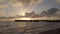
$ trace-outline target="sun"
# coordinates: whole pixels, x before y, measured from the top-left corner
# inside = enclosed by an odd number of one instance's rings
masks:
[[[27,17],[23,18],[19,18],[22,20],[31,20],[31,18],[25,18]]]

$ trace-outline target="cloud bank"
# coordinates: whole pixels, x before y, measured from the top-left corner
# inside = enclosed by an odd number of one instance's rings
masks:
[[[12,5],[15,6],[28,6],[33,4],[42,2],[44,0],[9,0]]]
[[[37,4],[37,3],[41,3],[43,0],[0,0],[0,13],[2,13],[2,14],[0,14],[1,15],[3,14],[4,15],[3,13],[8,14],[10,15],[10,13],[12,13],[13,12],[15,14],[15,13],[19,7],[26,7],[26,6],[30,6],[30,5]],[[17,9],[16,8],[17,8]],[[5,16],[6,16],[6,15]]]

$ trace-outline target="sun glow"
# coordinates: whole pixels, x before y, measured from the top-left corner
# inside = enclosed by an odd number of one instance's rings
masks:
[[[31,20],[31,18],[19,18],[22,20]]]
[[[22,13],[22,16],[25,16],[25,13]]]

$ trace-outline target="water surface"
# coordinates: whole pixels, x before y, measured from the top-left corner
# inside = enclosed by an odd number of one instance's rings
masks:
[[[60,28],[60,23],[55,23],[45,22],[39,21],[41,22],[20,22],[8,21],[0,21],[0,33],[3,34],[38,34],[40,32],[51,30],[58,28]]]

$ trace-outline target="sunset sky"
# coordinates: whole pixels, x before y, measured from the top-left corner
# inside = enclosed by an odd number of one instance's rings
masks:
[[[60,0],[0,0],[0,17],[7,16],[11,16],[20,15],[24,15],[25,12],[35,11],[37,13],[41,13],[43,11],[53,7],[58,8],[60,9]]]

